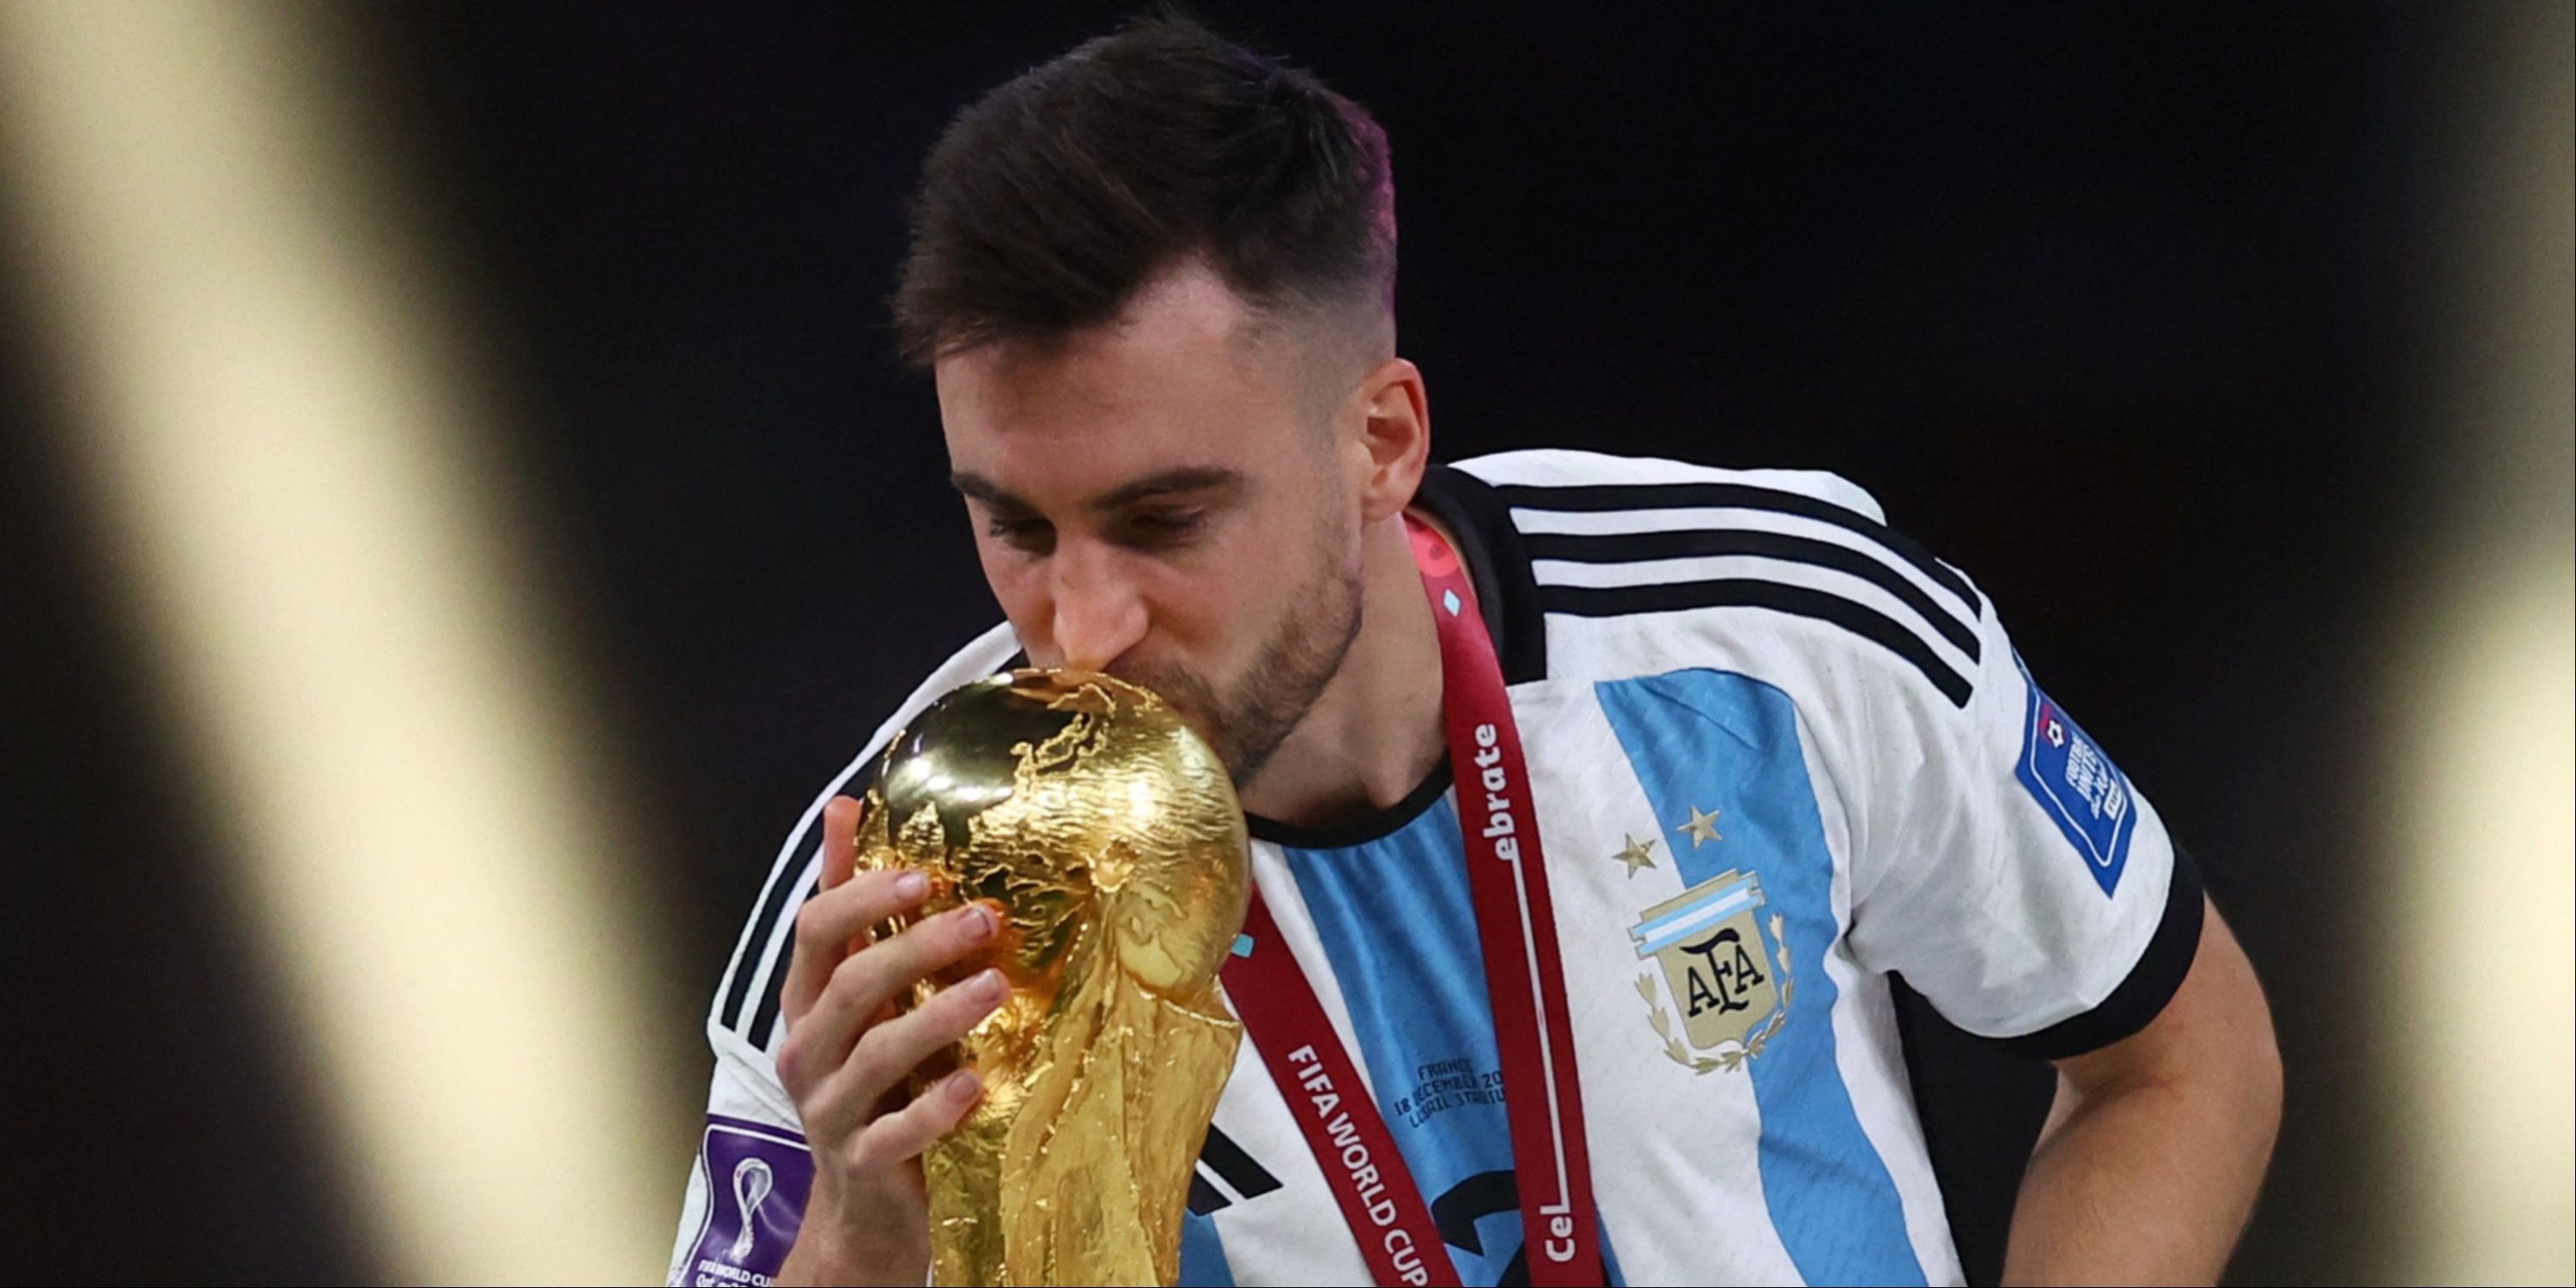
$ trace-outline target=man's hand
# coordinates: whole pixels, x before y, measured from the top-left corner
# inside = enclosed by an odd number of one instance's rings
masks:
[[[927,879],[918,872],[882,871],[853,875],[860,804],[843,796],[826,804],[821,889],[800,911],[781,995],[787,1032],[777,1060],[778,1076],[799,1111],[817,1172],[802,1227],[776,1282],[920,1285],[929,1265],[927,1206],[918,1155],[967,1115],[982,1091],[975,1070],[960,1069],[907,1103],[904,1079],[998,1007],[1007,993],[999,972],[988,970],[943,990],[927,1004],[898,1015],[894,1000],[925,977],[968,956],[991,939],[998,925],[991,910],[973,903],[912,926],[900,934],[871,943],[867,928],[918,906],[928,893]]]
[[[2059,1062],[2060,1084],[2055,1106],[2024,1180],[2009,1237],[2005,1283],[2214,1284],[2251,1212],[2274,1141],[2281,1108],[2281,1067],[2267,1006],[2250,965],[2216,909],[2205,905],[2203,935],[2185,980],[2159,1016],[2138,1033],[2100,1050]]]

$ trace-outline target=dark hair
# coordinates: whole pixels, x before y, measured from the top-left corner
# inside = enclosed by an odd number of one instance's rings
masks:
[[[1391,311],[1396,241],[1390,159],[1384,134],[1367,112],[1308,74],[1225,41],[1195,20],[1166,9],[1085,44],[996,88],[957,115],[930,153],[911,208],[911,244],[892,305],[899,346],[908,364],[925,369],[942,356],[1003,340],[1056,339],[1111,320],[1152,277],[1195,255],[1256,310],[1273,313],[1360,304]]]

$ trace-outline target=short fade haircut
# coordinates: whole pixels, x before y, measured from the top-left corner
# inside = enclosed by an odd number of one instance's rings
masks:
[[[931,151],[910,208],[911,242],[892,304],[899,349],[907,365],[926,371],[940,358],[1005,341],[1053,342],[1112,320],[1157,275],[1197,257],[1260,316],[1351,311],[1372,335],[1391,322],[1396,254],[1391,165],[1385,134],[1366,111],[1309,74],[1226,41],[1168,5],[1006,82],[958,114]]]

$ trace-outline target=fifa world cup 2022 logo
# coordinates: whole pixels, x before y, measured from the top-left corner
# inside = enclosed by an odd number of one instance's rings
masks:
[[[810,1154],[798,1133],[771,1124],[723,1115],[710,1115],[702,1140],[700,1164],[705,1183],[705,1204],[696,1239],[677,1281],[714,1288],[762,1288],[781,1265],[797,1233],[813,1176]]]
[[[770,1165],[758,1158],[745,1158],[734,1167],[731,1189],[739,1224],[738,1232],[727,1250],[727,1258],[738,1265],[748,1259],[755,1242],[757,1213],[774,1188],[774,1172]]]

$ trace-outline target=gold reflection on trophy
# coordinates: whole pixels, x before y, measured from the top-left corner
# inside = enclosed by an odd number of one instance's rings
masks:
[[[888,748],[867,801],[859,841],[859,868],[912,867],[931,875],[934,891],[912,922],[972,899],[995,907],[1003,927],[990,951],[916,988],[912,1005],[989,964],[1005,973],[1012,997],[967,1036],[954,1058],[977,1066],[987,1089],[977,1109],[925,1155],[936,1284],[1174,1284],[1187,1186],[1238,1045],[1241,1028],[1218,999],[1215,979],[1242,927],[1249,895],[1245,824],[1223,764],[1152,692],[1093,672],[1019,670],[964,686],[930,706]],[[952,1066],[926,1068],[913,1079],[916,1094]]]

